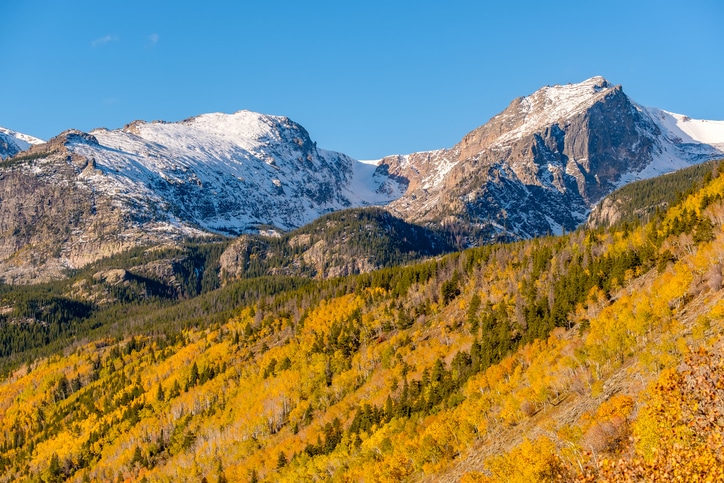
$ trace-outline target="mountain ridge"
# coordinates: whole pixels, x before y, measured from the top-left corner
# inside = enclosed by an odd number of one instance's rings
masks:
[[[720,142],[724,142],[724,123],[716,121],[698,121],[660,110],[641,107],[625,95],[621,86],[615,86],[602,77],[594,77],[578,84],[545,87],[528,96],[515,99],[505,110],[463,137],[462,141],[448,149],[387,157],[379,161],[391,173],[406,177],[411,181],[407,193],[389,205],[393,213],[409,221],[420,223],[468,225],[473,246],[498,234],[514,238],[525,238],[574,229],[584,222],[593,205],[616,188],[635,179],[650,177],[721,156]],[[718,142],[713,145],[698,141],[697,137]],[[431,183],[430,179],[441,179],[442,183]],[[415,166],[427,166],[424,170],[416,170]]]
[[[234,114],[206,114],[177,123],[130,123],[120,130],[96,129],[87,134],[73,129],[2,162],[0,188],[3,194],[0,226],[7,226],[2,241],[5,246],[0,264],[6,283],[61,278],[63,269],[76,267],[134,246],[174,243],[185,238],[220,233],[230,236],[256,230],[260,224],[290,229],[304,224],[326,213],[349,207],[377,204],[397,195],[400,184],[369,164],[358,163],[345,155],[318,149],[304,128],[285,117],[241,111]]]
[[[0,268],[6,281],[15,283],[63,277],[63,271],[139,245],[174,244],[183,239],[220,234],[232,237],[245,233],[290,231],[334,210],[379,205],[409,223],[449,232],[469,247],[500,240],[520,239],[573,230],[585,222],[593,206],[616,188],[638,178],[649,177],[722,156],[724,121],[697,121],[661,110],[641,107],[601,76],[577,84],[545,87],[528,96],[517,98],[506,109],[469,133],[451,148],[386,157],[375,165],[318,148],[305,129],[288,118],[245,111],[203,114],[176,123],[133,121],[117,131],[101,128],[85,133],[71,129],[43,144],[35,145],[0,163],[0,190],[2,194]]]
[[[44,141],[38,138],[2,127],[0,127],[0,160],[13,156],[21,152],[26,150],[32,146],[43,143]]]
[[[227,283],[239,278],[268,275],[301,276],[323,279],[370,272],[384,267],[397,266],[425,258],[442,255],[458,248],[448,234],[407,223],[381,208],[368,207],[344,210],[325,215],[309,224],[280,236],[266,237],[255,235],[243,235],[232,242],[221,256],[219,270],[222,281]]]
[[[108,169],[126,173],[140,166],[151,173],[148,180],[139,172],[142,182],[159,189],[173,192],[174,188],[208,184],[227,203],[235,206],[225,209],[219,205],[188,209],[189,199],[174,205],[185,214],[182,218],[210,231],[238,234],[249,231],[256,224],[271,224],[285,230],[300,226],[326,212],[342,208],[384,202],[390,198],[380,191],[381,180],[374,179],[374,168],[361,164],[342,154],[319,149],[304,128],[283,116],[271,116],[245,111],[239,111],[233,114],[214,113],[201,115],[176,123],[146,123],[136,121],[119,130],[95,130],[90,133],[100,140],[99,145],[109,148],[112,152],[104,153],[87,145],[78,145],[70,150],[87,157],[103,157]],[[305,201],[298,205],[263,208],[276,198],[295,198]],[[241,197],[253,198],[244,205],[234,204],[234,200]],[[233,192],[226,193],[227,185]],[[293,190],[284,197],[286,190]]]

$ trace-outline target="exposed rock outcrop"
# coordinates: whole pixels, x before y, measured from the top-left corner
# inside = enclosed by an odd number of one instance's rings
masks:
[[[44,144],[36,145],[0,164],[0,278],[8,283],[23,283],[61,278],[64,272],[136,246],[172,243],[179,240],[221,234],[235,236],[268,225],[286,230],[302,226],[325,213],[349,207],[388,202],[401,194],[393,179],[342,154],[319,150],[305,129],[287,118],[242,111],[232,114],[207,114],[176,123],[146,123],[137,121],[118,131],[100,129],[87,133],[69,129]],[[353,190],[361,185],[368,189],[364,194]]]
[[[303,127],[286,118],[242,111],[232,114],[206,114],[176,123],[134,121],[119,130],[97,129],[88,134],[71,129],[43,144],[26,141],[22,151],[0,163],[0,278],[12,284],[61,278],[65,270],[78,268],[103,257],[141,245],[167,244],[190,238],[294,230],[328,213],[348,208],[382,204],[404,221],[444,231],[455,247],[476,245],[499,239],[519,239],[571,230],[583,223],[594,205],[619,186],[724,155],[724,122],[700,121],[635,104],[621,89],[598,76],[577,84],[547,87],[512,102],[508,108],[468,134],[453,148],[385,158],[376,166],[358,162],[342,154],[320,150]],[[241,238],[222,258],[222,278],[231,279],[250,274],[301,274],[325,277],[366,271],[385,264],[363,252],[352,253],[344,245],[348,239],[310,236],[308,243],[302,235],[283,249],[264,239]],[[10,152],[10,143],[0,136],[0,148]],[[416,252],[414,247],[404,246],[405,254]],[[283,253],[292,261],[273,259]]]
[[[546,87],[529,96],[514,100],[509,107],[485,124],[466,135],[459,144],[450,149],[384,158],[381,162],[391,174],[409,178],[409,188],[405,195],[390,204],[391,211],[411,222],[456,226],[467,235],[469,244],[477,244],[496,237],[525,238],[574,229],[586,220],[586,215],[595,204],[619,186],[634,179],[648,177],[722,155],[721,151],[707,144],[685,142],[669,130],[668,120],[656,115],[664,111],[643,109],[628,98],[620,86],[614,86],[601,77],[595,77],[580,84]]]

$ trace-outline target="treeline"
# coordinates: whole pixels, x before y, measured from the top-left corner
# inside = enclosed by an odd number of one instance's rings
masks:
[[[54,295],[57,304],[81,304],[83,311],[60,310],[49,319],[41,312],[34,313],[36,323],[7,323],[27,315],[21,309],[28,304],[42,307],[44,298],[32,287],[4,287],[6,304],[20,304],[0,327],[0,350],[5,358],[23,353],[23,358],[11,357],[3,361],[5,371],[19,362],[50,353],[43,347],[53,342],[52,350],[88,337],[108,335],[123,337],[131,333],[168,334],[189,327],[206,327],[224,322],[240,306],[257,302],[270,314],[295,313],[298,319],[308,308],[327,298],[361,292],[369,288],[382,288],[396,301],[396,328],[406,329],[418,318],[432,315],[434,306],[450,304],[473,276],[475,268],[494,257],[498,260],[516,259],[521,273],[520,286],[513,287],[507,301],[493,309],[491,303],[481,307],[480,314],[469,314],[470,330],[478,330],[486,350],[497,355],[487,359],[491,364],[519,345],[547,335],[553,328],[566,326],[568,315],[594,287],[607,292],[624,281],[627,271],[644,270],[658,264],[673,260],[673,255],[658,255],[655,248],[664,238],[652,239],[652,244],[623,252],[595,256],[597,237],[603,238],[603,232],[580,231],[561,238],[549,238],[505,245],[491,245],[408,266],[381,269],[370,273],[324,281],[314,281],[302,278],[272,276],[244,279],[180,302],[155,286],[161,282],[134,277],[130,285],[104,287],[117,301],[104,307],[59,296],[68,289],[61,281],[41,289]],[[431,284],[436,288],[428,291],[428,296],[410,304],[400,303],[412,286]],[[699,222],[688,216],[684,223],[675,225],[676,232],[699,232]],[[146,256],[140,251],[124,255],[123,262],[137,263]],[[220,247],[201,247],[209,253],[219,254]],[[566,260],[565,264],[554,267],[550,264],[555,259]],[[162,259],[179,251],[170,251],[158,257]],[[569,248],[574,245],[582,247],[574,252]],[[542,277],[544,271],[556,274]],[[108,261],[105,266],[119,266]]]
[[[296,274],[313,277],[315,269],[301,260],[301,254],[317,241],[325,241],[329,247],[342,247],[336,258],[369,257],[381,266],[398,264],[447,252],[455,246],[450,237],[400,220],[378,207],[332,213],[307,226],[278,238],[251,237],[244,276],[250,283],[233,284],[216,294],[180,305],[177,311],[171,308],[179,298],[192,299],[220,288],[219,258],[231,242],[227,240],[191,242],[182,247],[153,250],[138,248],[95,263],[83,270],[72,273],[68,281],[34,287],[14,287],[0,285],[2,304],[11,310],[0,315],[0,355],[4,369],[84,338],[112,320],[115,327],[173,327],[206,324],[210,315],[216,324],[227,316],[229,308],[258,296],[267,298],[276,291],[299,287],[301,282],[282,278],[275,282],[255,278],[286,270],[293,262]],[[596,287],[608,292],[613,280],[621,284],[627,270],[643,269],[656,263],[663,267],[675,259],[671,252],[655,255],[656,239],[648,250],[597,259],[590,252],[571,255],[566,276],[558,278],[551,295],[544,296],[532,288],[541,270],[540,260],[549,261],[550,249],[545,248],[534,262],[531,276],[523,279],[524,286],[521,296],[525,304],[516,308],[518,325],[525,320],[523,331],[510,320],[509,308],[500,308],[482,318],[485,331],[498,335],[497,350],[502,353],[566,324],[566,315],[585,293]],[[611,196],[621,202],[624,215],[618,226],[628,230],[634,220],[661,220],[663,212],[658,207],[676,205],[699,186],[711,179],[712,172],[724,171],[724,163],[709,162],[655,179],[638,182],[623,188]],[[433,262],[402,269],[392,268],[345,280],[337,291],[358,291],[367,287],[381,287],[397,296],[404,295],[411,285],[426,283],[440,271],[447,273],[450,262]],[[691,233],[697,242],[712,239],[712,224],[693,210],[685,211],[666,230],[664,236]],[[83,279],[101,290],[112,304],[97,304],[72,295],[71,285]],[[134,272],[132,267],[143,267],[158,261],[172,263],[177,283],[173,286],[149,273]],[[95,273],[114,268],[131,270],[122,284],[104,284],[92,278]],[[441,283],[439,295],[444,305],[457,295],[461,280],[452,278]],[[429,313],[430,303],[414,307],[399,316],[402,328],[420,316]],[[479,262],[493,252],[488,247],[474,250],[463,258]],[[712,196],[703,199],[701,210],[718,198]],[[289,243],[305,236],[309,239],[304,243]],[[307,295],[306,306],[317,302]],[[124,328],[113,332],[122,337]],[[464,261],[468,268],[475,264],[471,261]],[[610,274],[600,280],[599,273]],[[335,263],[331,255],[326,263]]]
[[[68,479],[97,481],[216,480],[240,481],[383,480],[396,481],[437,474],[476,445],[485,444],[528,418],[531,424],[568,398],[590,397],[592,404],[610,396],[605,378],[634,358],[658,371],[677,366],[681,332],[708,341],[722,314],[696,314],[695,327],[682,327],[684,311],[715,302],[721,288],[721,246],[708,242],[721,231],[723,178],[719,178],[644,226],[581,230],[561,236],[476,248],[415,264],[330,280],[275,276],[242,280],[186,300],[158,299],[96,307],[82,321],[101,323],[81,335],[87,342],[59,337],[55,342],[71,346],[10,375],[0,383],[0,405],[7,416],[0,420],[0,482]],[[495,474],[515,476],[516,465],[527,472],[519,481],[535,481],[554,468],[586,464],[584,451],[622,447],[635,403],[629,395],[618,395],[563,427],[546,428],[546,434],[560,442],[516,451],[489,467]],[[18,305],[28,315],[84,316],[83,307],[28,303]],[[570,461],[555,460],[556,447],[575,450]],[[52,286],[35,298],[58,302]],[[698,291],[705,291],[695,304],[686,305]]]
[[[315,282],[264,275],[300,257],[301,253],[319,239],[344,248],[347,257],[371,255],[382,265],[399,263],[448,251],[454,246],[438,233],[401,221],[378,207],[332,213],[303,228],[277,238],[254,238],[244,279],[219,290],[219,259],[230,241],[192,242],[182,247],[153,250],[138,248],[95,263],[66,280],[34,287],[0,285],[0,300],[11,310],[0,315],[0,369],[7,370],[20,362],[52,351],[93,334],[123,336],[131,330],[169,333],[181,327],[204,326],[223,321],[237,305],[247,303],[285,293],[281,298],[305,299],[294,304],[274,302],[298,313],[327,296],[356,292],[371,287],[387,289],[394,298],[404,296],[413,284],[426,284],[433,278],[443,277],[432,299],[398,311],[398,326],[404,328],[421,316],[429,315],[433,303],[448,303],[455,298],[476,264],[483,263],[493,254],[502,259],[525,246],[534,247],[531,255],[519,262],[531,272],[521,278],[522,289],[515,288],[516,307],[499,306],[495,311],[487,307],[480,318],[483,339],[500,355],[566,324],[568,314],[594,286],[606,292],[624,281],[627,271],[645,270],[656,264],[662,267],[676,258],[670,251],[658,255],[657,248],[667,236],[691,233],[697,243],[713,238],[713,224],[694,210],[684,210],[658,236],[663,211],[652,210],[651,244],[623,253],[594,257],[595,238],[604,236],[601,230],[587,232],[583,241],[580,232],[555,241],[531,241],[524,245],[493,245],[474,249],[438,260],[405,267],[388,268],[331,282]],[[707,163],[662,177],[639,182],[612,195],[629,201],[630,205],[654,207],[657,203],[679,204],[696,187],[711,180],[712,170],[724,170],[724,163]],[[129,273],[123,284],[104,284],[94,279],[94,274],[107,269],[141,267],[163,259],[172,263],[181,287],[170,287],[167,281],[153,278],[150,274]],[[113,303],[105,306],[72,297],[70,287],[80,280],[99,286]],[[541,274],[558,251],[567,261],[565,269],[546,289],[535,288]],[[575,237],[585,249],[574,253],[565,249]],[[718,200],[715,195],[703,197],[701,209]],[[307,245],[289,242],[303,235],[311,236]],[[632,210],[619,225],[625,232],[631,225],[625,221],[635,214]],[[302,266],[300,273],[313,276],[310,268]],[[301,293],[286,293],[307,286]]]
[[[719,173],[724,172],[724,163],[721,159],[703,163],[683,169],[658,177],[630,183],[610,194],[607,199],[613,201],[616,211],[621,215],[616,225],[636,224],[649,221],[659,212],[663,212],[670,206],[677,204],[703,186]]]
[[[152,250],[141,247],[98,261],[83,269],[72,272],[68,280],[35,286],[13,286],[0,284],[0,302],[11,310],[0,315],[0,374],[24,361],[28,361],[90,336],[112,335],[121,337],[130,332],[142,330],[153,333],[169,333],[185,327],[220,323],[230,316],[235,307],[309,285],[308,289],[286,297],[304,298],[301,310],[317,302],[323,297],[358,290],[356,279],[316,283],[307,280],[266,274],[294,259],[309,247],[290,244],[289,240],[297,235],[311,234],[333,245],[340,243],[348,257],[371,256],[384,266],[450,251],[451,245],[429,230],[405,223],[379,208],[367,208],[329,214],[311,225],[277,239],[264,239],[266,251],[270,246],[279,251],[274,257],[253,257],[244,279],[220,289],[219,259],[230,241],[190,242],[181,247]],[[141,268],[160,261],[171,263],[179,286],[170,286],[168,280],[156,278]],[[113,269],[128,270],[122,283],[108,283],[93,275]],[[425,282],[432,273],[419,276],[419,269],[411,268],[409,274],[406,270],[400,287],[409,286],[410,281]],[[72,287],[82,281],[90,295],[97,293],[94,301],[83,300],[83,295],[75,295]],[[374,278],[391,276],[397,269],[389,269]],[[311,277],[312,271],[303,268],[300,273]],[[363,278],[360,286],[370,285]],[[422,274],[428,270],[423,264]]]
[[[399,265],[409,262],[450,252],[462,248],[453,241],[453,235],[443,230],[436,230],[408,223],[392,215],[382,208],[371,207],[344,210],[328,214],[303,227],[278,237],[265,237],[245,234],[236,242],[240,255],[240,261],[235,273],[236,277],[251,278],[273,274],[315,277],[323,276],[328,268],[345,265],[354,267],[359,260],[376,268]],[[324,245],[321,252],[308,259],[302,256],[320,242]]]

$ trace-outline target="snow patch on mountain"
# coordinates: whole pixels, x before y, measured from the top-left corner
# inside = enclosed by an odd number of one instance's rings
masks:
[[[390,182],[389,178],[377,169],[377,164],[361,161],[353,161],[352,166],[352,175],[349,185],[345,187],[346,196],[354,206],[383,205],[404,195],[404,187],[395,182]]]
[[[5,159],[29,148],[33,145],[44,143],[44,141],[38,138],[11,130],[6,128],[0,127],[0,159]]]
[[[660,109],[636,105],[637,110],[645,114],[660,131],[652,156],[652,160],[642,171],[626,173],[616,185],[620,187],[632,181],[651,178],[665,174],[724,155],[724,121],[697,120],[684,115],[673,113]]]
[[[668,137],[679,143],[701,143],[724,147],[724,121],[703,120],[693,119],[687,116],[670,112],[655,108],[646,108],[650,116],[655,120],[662,130]]]
[[[317,148],[304,128],[285,117],[266,115],[248,111],[240,111],[233,114],[214,113],[202,115],[176,123],[136,121],[119,130],[96,129],[90,133],[97,142],[77,137],[67,145],[71,151],[93,161],[93,169],[82,173],[82,177],[103,193],[111,194],[119,205],[132,206],[141,219],[162,217],[166,213],[170,218],[192,228],[233,235],[256,231],[259,225],[272,225],[285,230],[301,226],[328,212],[351,207],[386,204],[402,195],[403,188],[373,165],[361,163],[345,155]]]
[[[503,134],[499,139],[499,143],[515,141],[544,127],[552,125],[558,121],[569,117],[586,109],[614,88],[607,80],[600,76],[596,76],[577,84],[547,86],[526,97],[520,98],[517,116],[522,118],[522,123],[517,127]],[[504,112],[493,118],[510,114]]]
[[[382,159],[377,159],[373,160],[359,160],[357,161],[363,164],[377,166],[381,163]]]

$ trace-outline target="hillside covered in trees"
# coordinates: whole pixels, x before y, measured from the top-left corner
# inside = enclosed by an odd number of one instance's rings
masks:
[[[53,327],[53,313],[59,322],[76,319],[81,326],[70,338],[49,332],[33,350],[51,347],[45,356],[23,364],[22,350],[8,350],[0,392],[0,481],[192,481],[196,482],[327,481],[661,481],[723,476],[724,398],[724,293],[721,274],[724,263],[724,173],[718,171],[647,221],[578,231],[562,236],[476,248],[405,266],[327,280],[286,277],[267,277],[243,280],[181,300],[150,290],[151,282],[121,285],[146,299],[125,303],[120,292],[101,309],[63,289],[62,302],[24,305],[6,293],[4,330],[24,331],[22,324]]]
[[[398,265],[451,252],[463,247],[463,239],[450,230],[428,228],[406,222],[378,206],[344,210],[328,214],[300,228],[276,237],[252,235],[244,235],[233,242],[220,258],[220,272],[222,281],[270,275],[300,276],[322,279],[369,272],[376,269]]]
[[[595,228],[599,226],[610,226],[616,224],[647,222],[659,211],[665,211],[670,205],[680,202],[685,197],[691,194],[712,178],[718,172],[721,159],[702,163],[654,178],[641,180],[627,184],[612,193],[605,198],[594,208],[589,216],[588,226]]]
[[[375,269],[408,263],[453,251],[460,244],[453,242],[455,234],[436,231],[407,223],[379,208],[363,208],[331,213],[302,228],[280,236],[245,235],[232,242],[226,239],[190,241],[179,246],[134,249],[96,262],[81,270],[70,272],[68,279],[37,285],[8,285],[0,283],[0,324],[0,373],[20,361],[29,361],[52,352],[68,343],[90,337],[133,333],[132,326],[149,324],[166,329],[182,327],[200,317],[228,318],[230,310],[259,296],[275,293],[309,283],[311,278],[322,279],[369,272]]]

